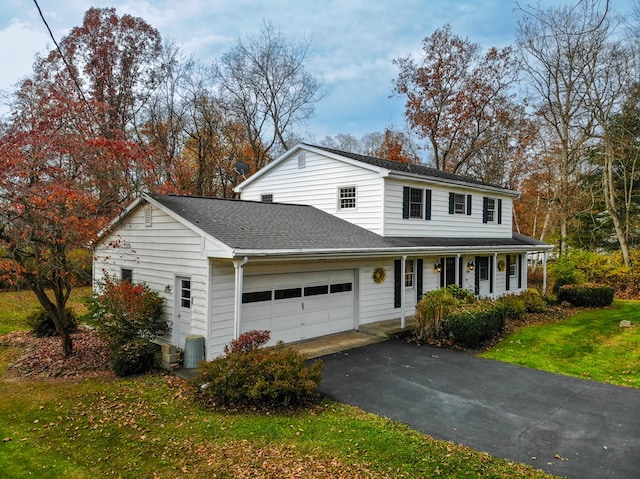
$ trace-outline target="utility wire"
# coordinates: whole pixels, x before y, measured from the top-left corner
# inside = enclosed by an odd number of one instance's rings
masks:
[[[48,31],[49,35],[53,42],[76,88],[94,120],[106,139],[108,136],[105,130],[91,107],[91,106],[83,92],[70,64],[67,61],[48,23],[45,18],[37,0],[33,0],[41,19]],[[88,126],[91,130],[91,125]]]

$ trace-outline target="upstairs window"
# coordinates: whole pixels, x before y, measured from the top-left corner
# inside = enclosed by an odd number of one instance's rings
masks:
[[[339,195],[339,203],[338,205],[339,209],[352,209],[356,208],[356,186],[350,186],[348,187],[343,187],[339,188],[338,197]]]
[[[485,210],[486,220],[487,223],[493,223],[495,220],[495,206],[496,200],[493,198],[487,198]]]
[[[403,218],[407,219],[412,218],[424,218],[426,220],[431,220],[431,207],[432,191],[428,189],[424,190],[419,188],[405,187],[403,189]]]
[[[493,223],[502,224],[502,199],[498,199],[487,197],[483,197],[483,223]]]
[[[468,195],[450,192],[449,195],[449,214],[462,214],[471,215],[472,207],[472,195]]]
[[[421,189],[414,188],[410,188],[409,201],[409,218],[422,218],[422,209],[423,193]]]
[[[261,202],[269,203],[273,203],[273,194],[262,194],[261,197]]]

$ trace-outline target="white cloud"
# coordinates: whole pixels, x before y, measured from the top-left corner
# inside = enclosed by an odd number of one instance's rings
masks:
[[[5,90],[11,89],[14,84],[31,73],[35,54],[42,51],[47,44],[48,37],[43,33],[38,31],[29,23],[14,18],[7,27],[0,30],[0,63],[2,67],[0,70],[0,89]]]

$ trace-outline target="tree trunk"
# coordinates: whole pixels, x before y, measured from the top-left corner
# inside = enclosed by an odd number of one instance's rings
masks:
[[[630,267],[630,255],[627,236],[618,212],[618,203],[616,198],[614,185],[613,154],[608,147],[604,157],[604,165],[602,178],[603,182],[603,187],[606,209],[612,221],[623,257],[624,265]]]
[[[70,323],[67,317],[66,306],[66,302],[69,296],[68,292],[60,290],[55,292],[56,299],[56,303],[52,302],[41,283],[31,279],[28,283],[40,303],[53,321],[56,331],[61,339],[61,344],[64,356],[67,357],[71,356],[73,352],[73,344],[69,329]]]

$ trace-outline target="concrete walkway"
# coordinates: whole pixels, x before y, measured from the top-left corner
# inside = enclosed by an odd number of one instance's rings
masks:
[[[603,478],[640,479],[640,390],[620,387],[540,371],[476,357],[469,354],[407,343],[399,340],[390,340],[322,357],[325,366],[320,391],[335,400],[356,406],[364,410],[408,424],[412,428],[439,439],[452,441],[496,456],[531,465],[557,475],[572,478]]]
[[[358,331],[352,331],[330,335],[319,338],[289,344],[290,347],[304,354],[307,358],[312,359],[331,354],[385,341],[398,336],[412,328],[414,324],[412,318],[407,318],[404,330],[401,326],[399,319],[378,322],[362,325]]]

